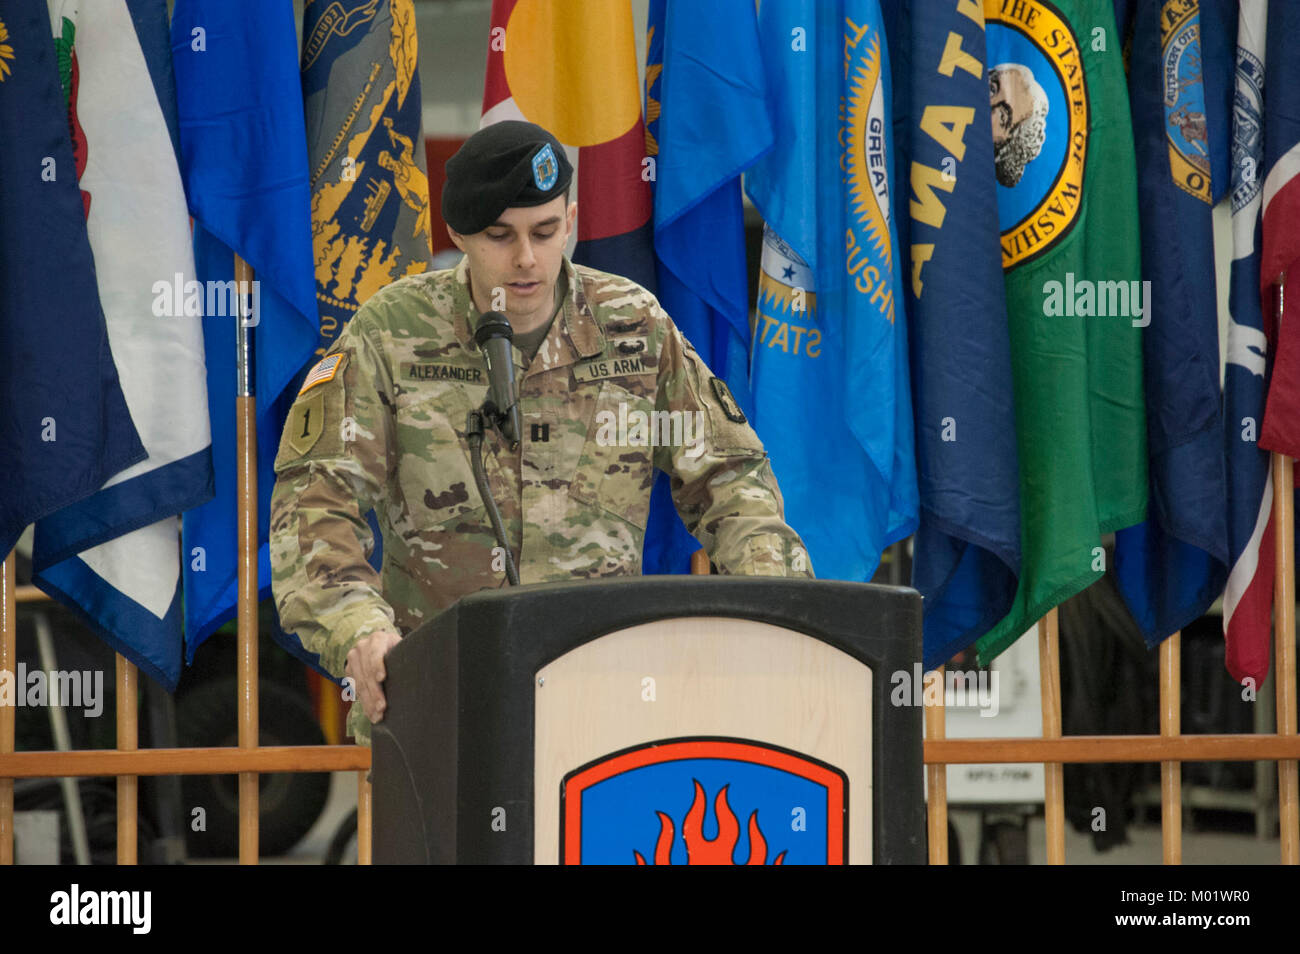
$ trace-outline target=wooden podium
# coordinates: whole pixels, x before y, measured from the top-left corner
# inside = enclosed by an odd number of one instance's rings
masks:
[[[657,576],[528,586],[474,593],[407,637],[387,656],[387,715],[372,731],[375,863],[760,864],[924,863],[921,708],[890,703],[893,673],[913,674],[921,649],[921,598],[910,589],[838,582],[744,577]]]

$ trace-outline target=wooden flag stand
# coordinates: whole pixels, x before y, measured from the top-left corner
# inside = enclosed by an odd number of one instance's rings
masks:
[[[236,453],[238,524],[237,589],[237,688],[238,745],[241,751],[255,750],[259,744],[258,709],[258,509],[256,402],[253,354],[255,316],[251,312],[253,269],[236,254],[234,261],[234,275],[239,293],[239,320],[236,327],[237,368],[236,405]],[[239,859],[241,864],[256,864],[258,860],[259,781],[257,772],[240,772],[239,777]]]
[[[3,558],[3,570],[0,574],[0,673],[14,671],[16,667],[16,612],[15,589],[15,556],[11,551]],[[0,865],[13,865],[14,859],[14,777],[0,777]],[[15,707],[0,705],[0,759],[13,754],[15,750]]]
[[[1175,632],[1159,646],[1159,700],[1161,737],[1174,738],[1180,735],[1181,683],[1181,632]],[[1168,865],[1182,865],[1182,853],[1181,762],[1168,760],[1161,763],[1162,844],[1162,861]]]
[[[926,766],[927,822],[929,863],[933,865],[945,865],[949,864],[948,834],[947,782],[946,764],[931,764]],[[937,680],[938,693],[924,692],[925,706],[925,731],[927,740],[941,740],[945,738],[945,668],[941,666],[924,677],[927,682]],[[938,700],[934,703],[929,702],[931,695]]]
[[[1059,740],[1062,736],[1058,610],[1054,606],[1038,623],[1042,725],[1043,740]],[[1045,810],[1048,865],[1061,865],[1065,864],[1063,762],[1045,762]]]
[[[1297,703],[1296,696],[1293,471],[1293,461],[1275,452],[1272,456],[1273,469],[1276,561],[1274,605],[1275,645],[1274,660],[1277,733],[1282,739],[1297,739]],[[1300,865],[1300,798],[1297,793],[1297,759],[1293,757],[1278,761],[1279,815],[1282,864]]]
[[[1300,737],[1297,732],[1294,559],[1293,460],[1276,453],[1272,455],[1276,559],[1274,628],[1277,726],[1273,735],[1183,736],[1180,724],[1180,636],[1176,633],[1160,647],[1161,732],[1158,736],[1062,736],[1057,610],[1053,609],[1038,622],[1043,730],[1042,739],[947,739],[944,724],[944,669],[927,675],[939,683],[938,704],[926,707],[925,759],[929,792],[930,863],[948,863],[946,765],[1041,762],[1046,766],[1045,801],[1048,863],[1064,864],[1063,763],[1160,762],[1162,781],[1162,854],[1166,864],[1181,864],[1181,762],[1215,760],[1272,760],[1277,761],[1281,862],[1300,865]],[[241,295],[237,405],[238,561],[238,748],[138,750],[138,671],[125,658],[117,657],[117,749],[15,753],[15,707],[0,704],[0,864],[14,863],[14,779],[23,778],[106,775],[117,777],[118,863],[137,862],[138,775],[237,773],[240,779],[240,863],[255,864],[258,859],[258,778],[263,772],[355,770],[358,781],[358,861],[371,862],[370,750],[349,745],[263,748],[259,746],[257,694],[257,521],[256,417],[248,295]],[[14,553],[5,554],[0,581],[0,672],[16,670],[16,603],[49,599],[33,586],[16,587]],[[236,257],[236,281],[252,282],[252,269]],[[692,559],[693,573],[708,573],[708,560],[701,550]]]

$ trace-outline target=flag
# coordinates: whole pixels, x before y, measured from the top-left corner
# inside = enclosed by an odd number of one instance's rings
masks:
[[[148,456],[128,411],[101,308],[76,168],[86,156],[75,156],[45,0],[15,0],[0,11],[0,180],[0,402],[0,445],[4,450],[4,467],[0,469],[0,554],[7,556],[28,524],[92,495],[114,476]]]
[[[910,0],[899,6],[898,42],[890,46],[902,91],[894,97],[902,119],[901,180],[908,183],[908,214],[899,217],[900,240],[907,253],[903,269],[909,326],[920,509],[913,549],[913,585],[925,597],[923,665],[928,669],[938,667],[986,632],[1010,610],[1020,561],[1019,494],[1010,348],[997,221],[997,184],[987,173],[993,163],[983,12],[979,5],[947,5],[942,11]]]
[[[270,562],[266,540],[274,460],[285,417],[295,392],[289,386],[311,359],[319,334],[312,260],[311,203],[295,24],[291,3],[248,0],[175,0],[171,29],[178,103],[183,176],[194,229],[196,272],[203,289],[204,333],[216,496],[211,502],[184,515],[186,649],[189,662],[203,640],[234,614],[237,599],[235,418],[237,290],[233,284],[233,255],[239,254],[254,269],[256,282],[251,290],[254,388],[257,408],[258,556],[259,599],[270,596]]]
[[[658,300],[709,367],[725,380],[743,412],[752,415],[749,381],[749,306],[740,173],[773,146],[753,0],[728,0],[704,6],[684,0],[651,0],[648,17],[646,71],[646,154],[653,161],[654,227]],[[689,572],[689,555],[700,547],[679,519],[669,494],[667,475],[658,474],[644,545],[643,572]]]
[[[502,120],[524,120],[542,126],[558,138],[574,168],[572,197],[578,202],[577,229],[566,252],[574,262],[629,278],[654,293],[657,289],[650,181],[655,157],[649,155],[642,115],[631,4],[606,0],[568,0],[564,3],[493,0],[481,128]],[[687,572],[689,554],[699,548],[675,512],[666,475],[656,474],[643,549],[644,572]]]
[[[1227,575],[1226,487],[1212,213],[1214,189],[1211,152],[1224,153],[1232,129],[1222,113],[1209,122],[1215,91],[1204,78],[1227,75],[1225,45],[1203,42],[1202,9],[1223,6],[1225,0],[1177,0],[1136,6],[1131,44],[1129,86],[1138,174],[1143,275],[1150,324],[1142,329],[1147,425],[1150,519],[1116,534],[1115,564],[1118,589],[1150,647],[1202,616],[1222,591]]]
[[[1268,9],[1266,88],[1277,93],[1265,100],[1263,165],[1259,168],[1263,177],[1260,282],[1265,295],[1272,295],[1271,286],[1286,274],[1289,287],[1280,322],[1275,323],[1270,313],[1265,320],[1274,356],[1260,438],[1261,448],[1300,458],[1300,332],[1295,328],[1300,319],[1300,235],[1295,224],[1300,220],[1300,117],[1292,101],[1300,85],[1300,64],[1292,48],[1300,26],[1300,6],[1271,0]]]
[[[784,496],[787,522],[801,535],[821,578],[868,581],[885,547],[913,532],[917,521],[917,495],[904,301],[895,224],[897,198],[893,169],[890,65],[877,0],[764,0],[758,15],[776,146],[746,174],[746,191],[766,220],[752,370],[755,429],[764,442]]]
[[[1238,7],[1237,0],[1198,0],[1197,11],[1199,22],[1198,39],[1203,75],[1200,86],[1203,91],[1206,122],[1209,129],[1223,129],[1224,133],[1209,137],[1208,147],[1212,195],[1211,204],[1215,204],[1229,192],[1231,177],[1231,142]],[[1123,39],[1126,65],[1130,59],[1133,29],[1138,0],[1114,0],[1115,16],[1119,36]],[[1168,7],[1169,16],[1176,18],[1185,10],[1187,0],[1179,0]]]
[[[1261,307],[1261,208],[1266,187],[1264,120],[1266,33],[1271,33],[1271,12],[1265,0],[1241,0],[1238,20],[1232,151],[1232,217],[1233,257],[1230,276],[1230,313],[1224,381],[1225,447],[1228,497],[1227,520],[1230,568],[1224,595],[1225,664],[1234,681],[1252,679],[1257,690],[1268,672],[1275,558],[1272,484],[1268,453],[1259,447],[1259,427],[1264,414],[1269,367],[1265,317]]]
[[[1132,132],[1121,57],[1110,0],[1029,0],[1014,4],[985,0],[985,13],[998,211],[1010,333],[1019,461],[1022,566],[1013,607],[977,644],[981,664],[1002,652],[1049,610],[1101,577],[1106,569],[1101,535],[1143,521],[1147,505],[1146,431],[1141,352],[1143,306]]]
[[[405,276],[425,271],[431,264],[430,198],[422,126],[418,44],[412,0],[310,0],[305,7],[301,64],[311,197],[311,221],[319,331],[314,354],[322,357],[360,306],[376,291]],[[277,621],[273,636],[281,646],[332,679],[320,666],[318,655],[303,648],[296,635],[283,632]],[[373,512],[368,515],[375,546],[369,562],[378,571],[383,558],[382,536]],[[295,378],[291,390],[296,394],[311,383],[311,374],[323,373],[320,365],[302,380]]]
[[[563,3],[510,0],[493,0],[481,127],[509,119],[532,122],[551,132],[563,145],[574,170],[578,211],[576,245],[569,250],[573,262],[626,277],[655,292],[651,206],[631,5],[607,0],[567,0]]]
[[[1231,192],[1232,168],[1232,132],[1236,58],[1238,7],[1237,0],[1199,0],[1200,36],[1206,119],[1209,129],[1216,131],[1209,138],[1209,157],[1211,174],[1212,206]]]
[[[76,0],[50,0],[54,37],[65,82],[72,135],[84,162],[79,178],[100,298],[129,413],[148,452],[148,458],[112,478],[97,494],[36,522],[32,576],[37,585],[77,611],[116,650],[171,691],[180,677],[182,651],[180,513],[213,497],[201,316],[185,313],[177,290],[195,279],[188,220],[175,143],[175,105],[165,0],[128,0],[124,3],[87,3]]]
[[[344,325],[373,293],[403,276],[425,272],[431,261],[429,192],[421,126],[421,95],[417,61],[417,40],[412,0],[309,0],[304,11],[302,74],[311,187],[312,231],[320,337],[315,354],[324,355]]]

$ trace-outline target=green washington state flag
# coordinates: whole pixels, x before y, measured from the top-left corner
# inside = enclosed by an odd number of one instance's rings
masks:
[[[984,65],[990,88],[999,220],[1011,347],[1019,466],[1022,562],[1013,609],[976,643],[981,665],[999,654],[1052,608],[1105,574],[1101,535],[1143,521],[1147,504],[1147,465],[1141,341],[1145,297],[1141,277],[1135,162],[1122,52],[1110,0],[985,0],[988,61]]]

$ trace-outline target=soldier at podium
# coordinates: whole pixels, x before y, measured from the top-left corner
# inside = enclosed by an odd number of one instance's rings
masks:
[[[559,141],[539,126],[507,120],[475,132],[449,162],[441,206],[450,237],[465,256],[457,267],[400,278],[368,299],[306,379],[288,417],[276,459],[269,532],[273,590],[281,621],[333,674],[353,677],[360,706],[353,704],[347,727],[360,743],[368,744],[370,722],[383,718],[384,654],[405,635],[469,593],[506,584],[504,561],[474,479],[465,435],[467,414],[486,399],[489,373],[473,335],[481,314],[501,311],[511,323],[523,432],[514,453],[496,433],[484,443],[485,468],[522,584],[639,573],[655,467],[670,475],[675,508],[721,574],[812,577],[811,563],[798,535],[784,522],[782,497],[761,443],[723,381],[715,377],[648,291],[627,279],[572,263],[564,252],[578,209],[568,198],[572,168]],[[373,507],[384,539],[381,574],[366,562],[374,543],[365,516]]]

